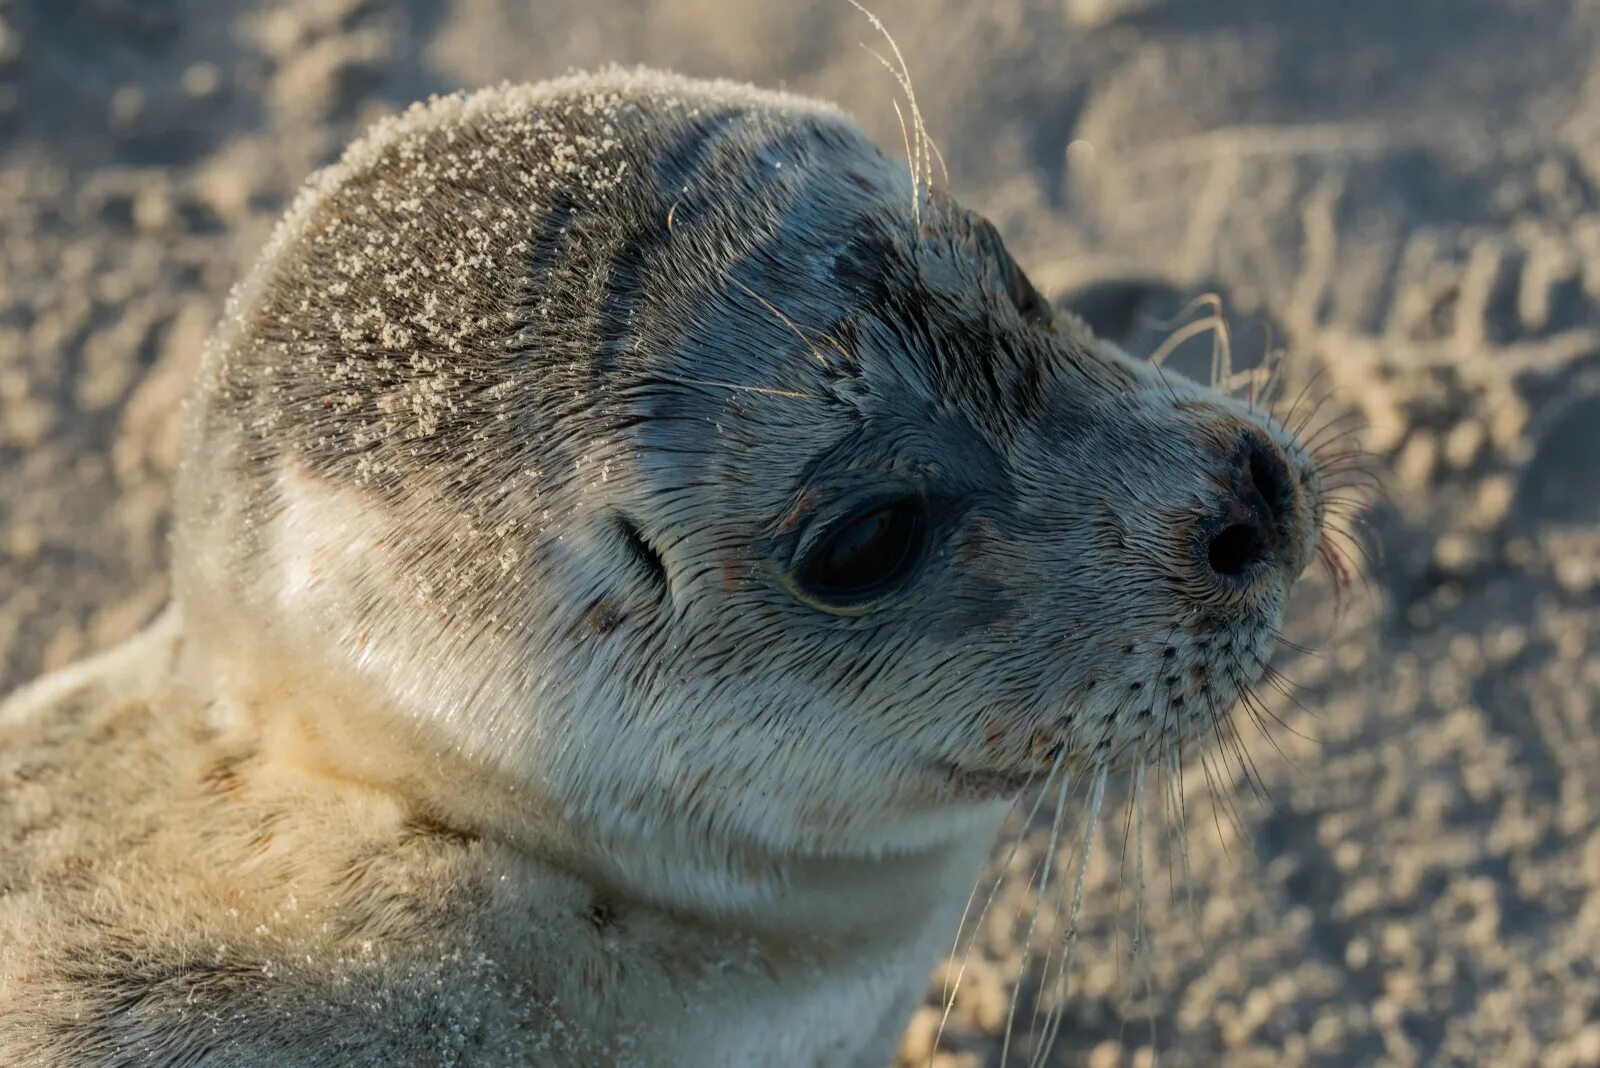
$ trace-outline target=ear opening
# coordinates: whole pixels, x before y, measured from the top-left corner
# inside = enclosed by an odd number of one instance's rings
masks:
[[[634,520],[625,514],[619,513],[614,520],[621,539],[629,554],[635,567],[655,591],[659,600],[665,601],[670,593],[670,586],[665,562],[659,551],[650,543]]]
[[[1053,311],[1051,305],[1039,292],[1006,248],[1001,235],[991,222],[979,215],[971,213],[971,225],[979,249],[994,265],[1002,288],[1024,320],[1032,324],[1046,326],[1051,322]]]

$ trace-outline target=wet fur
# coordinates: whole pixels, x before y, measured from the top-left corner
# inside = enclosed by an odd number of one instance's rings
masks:
[[[798,98],[641,72],[615,72],[439,100],[377,130],[307,189],[236,296],[211,346],[192,407],[177,499],[174,610],[126,650],[17,697],[0,714],[0,934],[19,949],[0,958],[0,1060],[21,1065],[883,1063],[947,938],[1008,795],[982,779],[1151,757],[1204,730],[1264,656],[1285,590],[1314,545],[1313,471],[1289,435],[1246,407],[1146,368],[1019,296],[1019,272],[982,219],[911,181],[834,109]],[[808,521],[882,486],[914,489],[936,503],[939,546],[916,584],[888,608],[850,619],[815,612],[784,588],[786,561]],[[1268,435],[1302,475],[1290,558],[1245,594],[1201,589],[1183,560],[1245,433]]]

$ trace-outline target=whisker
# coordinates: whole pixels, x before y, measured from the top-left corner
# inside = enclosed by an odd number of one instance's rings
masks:
[[[1318,382],[1326,373],[1327,369],[1325,365],[1319,367],[1302,387],[1299,393],[1280,423],[1287,428],[1291,426],[1296,412],[1307,394],[1313,389]]]
[[[1213,382],[1225,385],[1232,380],[1232,363],[1231,328],[1222,313],[1221,298],[1213,294],[1213,314],[1216,321],[1216,328],[1213,333],[1212,350],[1212,374]]]
[[[1172,400],[1176,403],[1179,401],[1178,395],[1165,375],[1163,365],[1157,361],[1153,366],[1162,385],[1167,391]]]
[[[1128,799],[1128,807],[1124,814],[1122,839],[1118,855],[1118,877],[1114,913],[1119,922],[1113,927],[1113,949],[1118,961],[1118,976],[1120,981],[1120,950],[1122,897],[1125,886],[1127,852],[1134,823],[1134,796],[1130,793]],[[1143,756],[1135,767],[1143,767]]]
[[[1346,437],[1354,437],[1361,431],[1353,427],[1350,431],[1340,437],[1324,442],[1309,450],[1308,455],[1315,459],[1320,470],[1335,470],[1344,464],[1357,465],[1376,474],[1375,465],[1376,457],[1358,444],[1350,446],[1339,452],[1341,440]]]
[[[1253,795],[1259,799],[1264,798],[1271,804],[1272,797],[1234,721],[1234,717],[1222,716],[1223,729],[1228,739],[1228,744],[1238,762],[1242,774]],[[1249,699],[1254,695],[1247,679],[1234,679],[1235,685],[1239,690],[1239,703],[1245,707],[1248,714],[1254,716],[1254,711],[1249,704]]]
[[[1307,452],[1316,472],[1325,478],[1335,474],[1362,472],[1381,485],[1383,477],[1370,456],[1361,447],[1357,439],[1363,431],[1361,427],[1351,427],[1333,435]]]
[[[1360,503],[1341,498],[1337,500],[1339,507],[1334,514],[1339,520],[1346,535],[1354,538],[1359,533],[1364,548],[1372,555],[1368,557],[1374,562],[1374,570],[1378,570],[1387,561],[1383,543],[1376,527],[1368,518],[1365,511],[1360,510]]]
[[[1215,816],[1220,809],[1220,815],[1226,818],[1228,823],[1240,840],[1246,839],[1243,821],[1234,801],[1234,795],[1232,791],[1220,788],[1226,782],[1220,773],[1211,777],[1213,811]],[[1227,849],[1224,841],[1224,853],[1230,860],[1234,859],[1231,850]],[[1224,760],[1223,769],[1231,778],[1233,772]],[[1207,761],[1206,755],[1202,752],[1202,763]]]
[[[1372,456],[1356,446],[1345,451],[1333,452],[1333,446],[1340,443],[1335,441],[1326,444],[1317,451],[1309,454],[1317,472],[1325,481],[1333,475],[1359,472],[1381,486],[1385,484],[1384,475],[1377,467]]]
[[[912,182],[913,210],[914,229],[920,232],[920,202],[917,190],[918,178],[917,168],[912,153],[910,134],[898,100],[890,100],[900,127]],[[887,60],[870,48],[863,46],[866,50],[887,67]]]
[[[1376,472],[1376,457],[1361,445],[1359,438],[1369,428],[1363,423],[1353,423],[1335,435],[1307,446],[1307,452],[1322,470],[1342,461],[1358,461],[1364,469]]]
[[[1306,737],[1289,727],[1255,692],[1247,696],[1241,695],[1241,701],[1252,722],[1282,760],[1298,774],[1301,770],[1282,748],[1277,739],[1268,728],[1266,720],[1270,719],[1284,729],[1301,737]]]
[[[732,280],[748,295],[758,302],[784,325],[801,341],[824,368],[831,371],[832,367],[825,356],[794,322],[772,303],[741,280],[734,276]],[[837,354],[847,365],[850,361],[849,354],[841,350],[837,350]]]
[[[950,984],[930,1056],[930,1068],[932,1056],[936,1054],[968,966],[973,945],[1012,863],[1048,792],[1055,775],[1063,769],[1066,755],[1064,749],[1057,757],[1041,785],[1033,805],[1023,821],[1008,853],[999,866],[999,870],[973,926],[973,934],[964,951],[954,981]],[[956,941],[958,947],[962,932],[958,926]],[[976,895],[978,883],[974,883],[973,895]],[[966,915],[964,911],[962,924],[964,927]],[[969,896],[968,908],[973,899]]]
[[[1295,691],[1298,687],[1289,677],[1267,664],[1261,663],[1263,675],[1285,699],[1290,701],[1302,712],[1313,719],[1320,721],[1320,715],[1300,701]],[[1285,730],[1305,741],[1320,745],[1320,740],[1300,732],[1267,709],[1268,714]]]
[[[1338,538],[1350,546],[1360,557],[1367,566],[1357,572],[1365,585],[1365,574],[1367,570],[1376,566],[1376,562],[1370,554],[1365,543],[1356,537],[1349,531],[1338,526],[1327,526],[1324,532],[1328,535]]]
[[[715,388],[795,399],[804,399],[827,403],[827,398],[807,393],[709,380],[694,379],[675,376],[658,375],[652,375],[653,379],[674,384],[707,388]]]
[[[1189,821],[1187,813],[1185,781],[1183,771],[1183,754],[1181,744],[1174,743],[1164,748],[1170,769],[1164,777],[1168,793],[1174,802],[1179,832],[1176,837],[1186,899],[1197,933],[1202,930],[1198,903],[1195,897],[1195,885],[1192,862],[1188,848],[1188,833]]]
[[[1347,593],[1350,582],[1350,570],[1341,552],[1326,536],[1319,541],[1316,552],[1332,581],[1335,595],[1335,611],[1334,618],[1330,623],[1329,640],[1342,622],[1348,606]]]
[[[1269,419],[1274,419],[1276,406],[1273,391],[1280,380],[1279,376],[1287,361],[1288,353],[1287,348],[1274,348],[1272,324],[1269,318],[1261,317],[1265,334],[1264,351],[1264,364],[1267,370],[1267,375],[1260,389],[1259,400],[1266,410],[1266,414]]]
[[[916,237],[920,239],[921,219],[921,200],[925,191],[931,188],[932,163],[929,147],[933,141],[927,132],[906,60],[895,39],[880,18],[856,0],[848,0],[869,22],[887,43],[897,62],[898,68],[868,48],[896,78],[906,98],[912,117],[911,128],[916,140],[915,149],[908,145],[908,160],[911,164],[913,185],[913,217]],[[944,157],[940,154],[941,166]]]
[[[1152,1050],[1158,1047],[1154,1006],[1154,984],[1145,929],[1145,907],[1146,897],[1144,868],[1145,848],[1145,789],[1146,765],[1142,760],[1136,767],[1134,775],[1134,805],[1137,815],[1135,881],[1135,925],[1133,953],[1134,959],[1142,964],[1145,997],[1149,1006],[1148,1018],[1150,1026]]]
[[[981,872],[979,878],[975,880],[963,909],[949,955],[953,959],[961,949],[962,939],[982,882]],[[958,984],[962,973],[958,971],[957,977],[953,981],[947,976],[941,998],[947,1017],[954,1000],[953,984]],[[1026,833],[1027,821],[1021,827],[1010,852],[1001,863],[1001,879]],[[1019,794],[1002,823],[1010,822],[1019,810],[1023,795]],[[1037,811],[1039,800],[1037,800],[1028,817],[1031,821],[1032,814]],[[938,1038],[936,1034],[935,1049],[937,1049]],[[1043,790],[1038,797],[1042,800]],[[963,970],[966,963],[963,959]],[[943,1018],[940,1033],[942,1034]]]
[[[1216,745],[1216,752],[1222,762],[1224,772],[1236,781],[1238,777],[1248,778],[1241,768],[1240,776],[1234,776],[1231,764],[1229,762],[1229,749],[1224,733],[1225,709],[1220,712],[1215,702],[1208,701],[1206,707]],[[1238,680],[1233,680],[1236,687]]]
[[[1108,774],[1108,770],[1102,766],[1093,780],[1083,840],[1080,848],[1072,902],[1067,925],[1067,945],[1063,963],[1058,976],[1059,994],[1053,997],[1050,1011],[1047,1015],[1045,1032],[1038,1044],[1031,1062],[1032,1068],[1041,1068],[1057,1036],[1064,1009],[1066,995],[1070,989],[1070,976],[1078,941],[1078,924],[1087,870],[1100,817]]]
[[[1299,435],[1308,454],[1316,456],[1319,449],[1325,449],[1347,438],[1356,437],[1365,430],[1364,418],[1359,412],[1349,411],[1331,417],[1310,433]],[[1330,434],[1334,436],[1324,437]]]
[[[1366,532],[1377,538],[1380,534],[1369,518],[1375,501],[1367,495],[1371,492],[1370,487],[1355,483],[1335,485],[1325,497],[1324,510],[1326,515],[1330,506],[1333,514],[1349,525],[1362,527]]]
[[[1173,788],[1175,778],[1181,790],[1181,770],[1172,766],[1173,755],[1178,751],[1175,743],[1164,743],[1157,747],[1155,757],[1161,775],[1163,815],[1169,827],[1175,830],[1179,827],[1179,812],[1174,803]],[[1168,875],[1168,903],[1175,907],[1177,902],[1177,883],[1173,849],[1177,834],[1170,834],[1163,843]]]
[[[1015,1015],[1023,979],[1030,956],[1032,944],[1037,924],[1039,909],[1037,904],[1030,917],[1008,1011],[1000,1061],[1003,1066],[1008,1059],[1014,1026]],[[1040,903],[1044,901],[1051,873],[1051,867],[1067,799],[1067,789],[1073,778],[1069,774],[1063,776],[1058,795],[1037,896]],[[1058,761],[1064,758],[1064,750]]]
[[[1276,641],[1292,651],[1302,655],[1322,660],[1323,654],[1315,649],[1293,641],[1285,636],[1278,628],[1273,628],[1271,632],[1273,637]]]
[[[1379,503],[1388,503],[1391,498],[1386,487],[1369,474],[1356,471],[1340,473],[1334,481],[1324,483],[1323,506],[1326,514],[1330,505],[1336,506],[1331,514],[1347,516],[1353,519],[1366,515]]]
[[[1208,317],[1192,321],[1169,334],[1151,355],[1147,358],[1148,362],[1159,368],[1175,349],[1191,338],[1215,328],[1217,320],[1213,317]]]

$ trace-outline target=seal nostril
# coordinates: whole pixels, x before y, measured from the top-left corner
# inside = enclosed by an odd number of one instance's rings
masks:
[[[1249,478],[1262,498],[1274,522],[1282,522],[1290,498],[1289,483],[1290,475],[1283,460],[1274,452],[1257,445],[1249,452],[1248,471]]]
[[[1257,530],[1248,524],[1237,523],[1227,527],[1212,539],[1207,549],[1207,560],[1214,572],[1227,576],[1238,576],[1262,556],[1264,547]]]
[[[1214,574],[1232,578],[1242,575],[1254,565],[1272,557],[1286,537],[1294,498],[1292,476],[1282,455],[1268,443],[1251,435],[1246,438],[1232,474],[1226,479],[1222,515],[1217,521],[1221,529],[1205,543],[1205,560]]]

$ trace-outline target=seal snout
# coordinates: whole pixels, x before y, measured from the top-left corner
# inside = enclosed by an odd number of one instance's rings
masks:
[[[1294,478],[1280,450],[1256,434],[1245,434],[1234,465],[1222,481],[1222,501],[1216,517],[1209,526],[1209,537],[1201,538],[1195,548],[1199,568],[1229,580],[1245,575],[1260,563],[1287,558],[1294,539],[1293,520],[1296,489]]]

